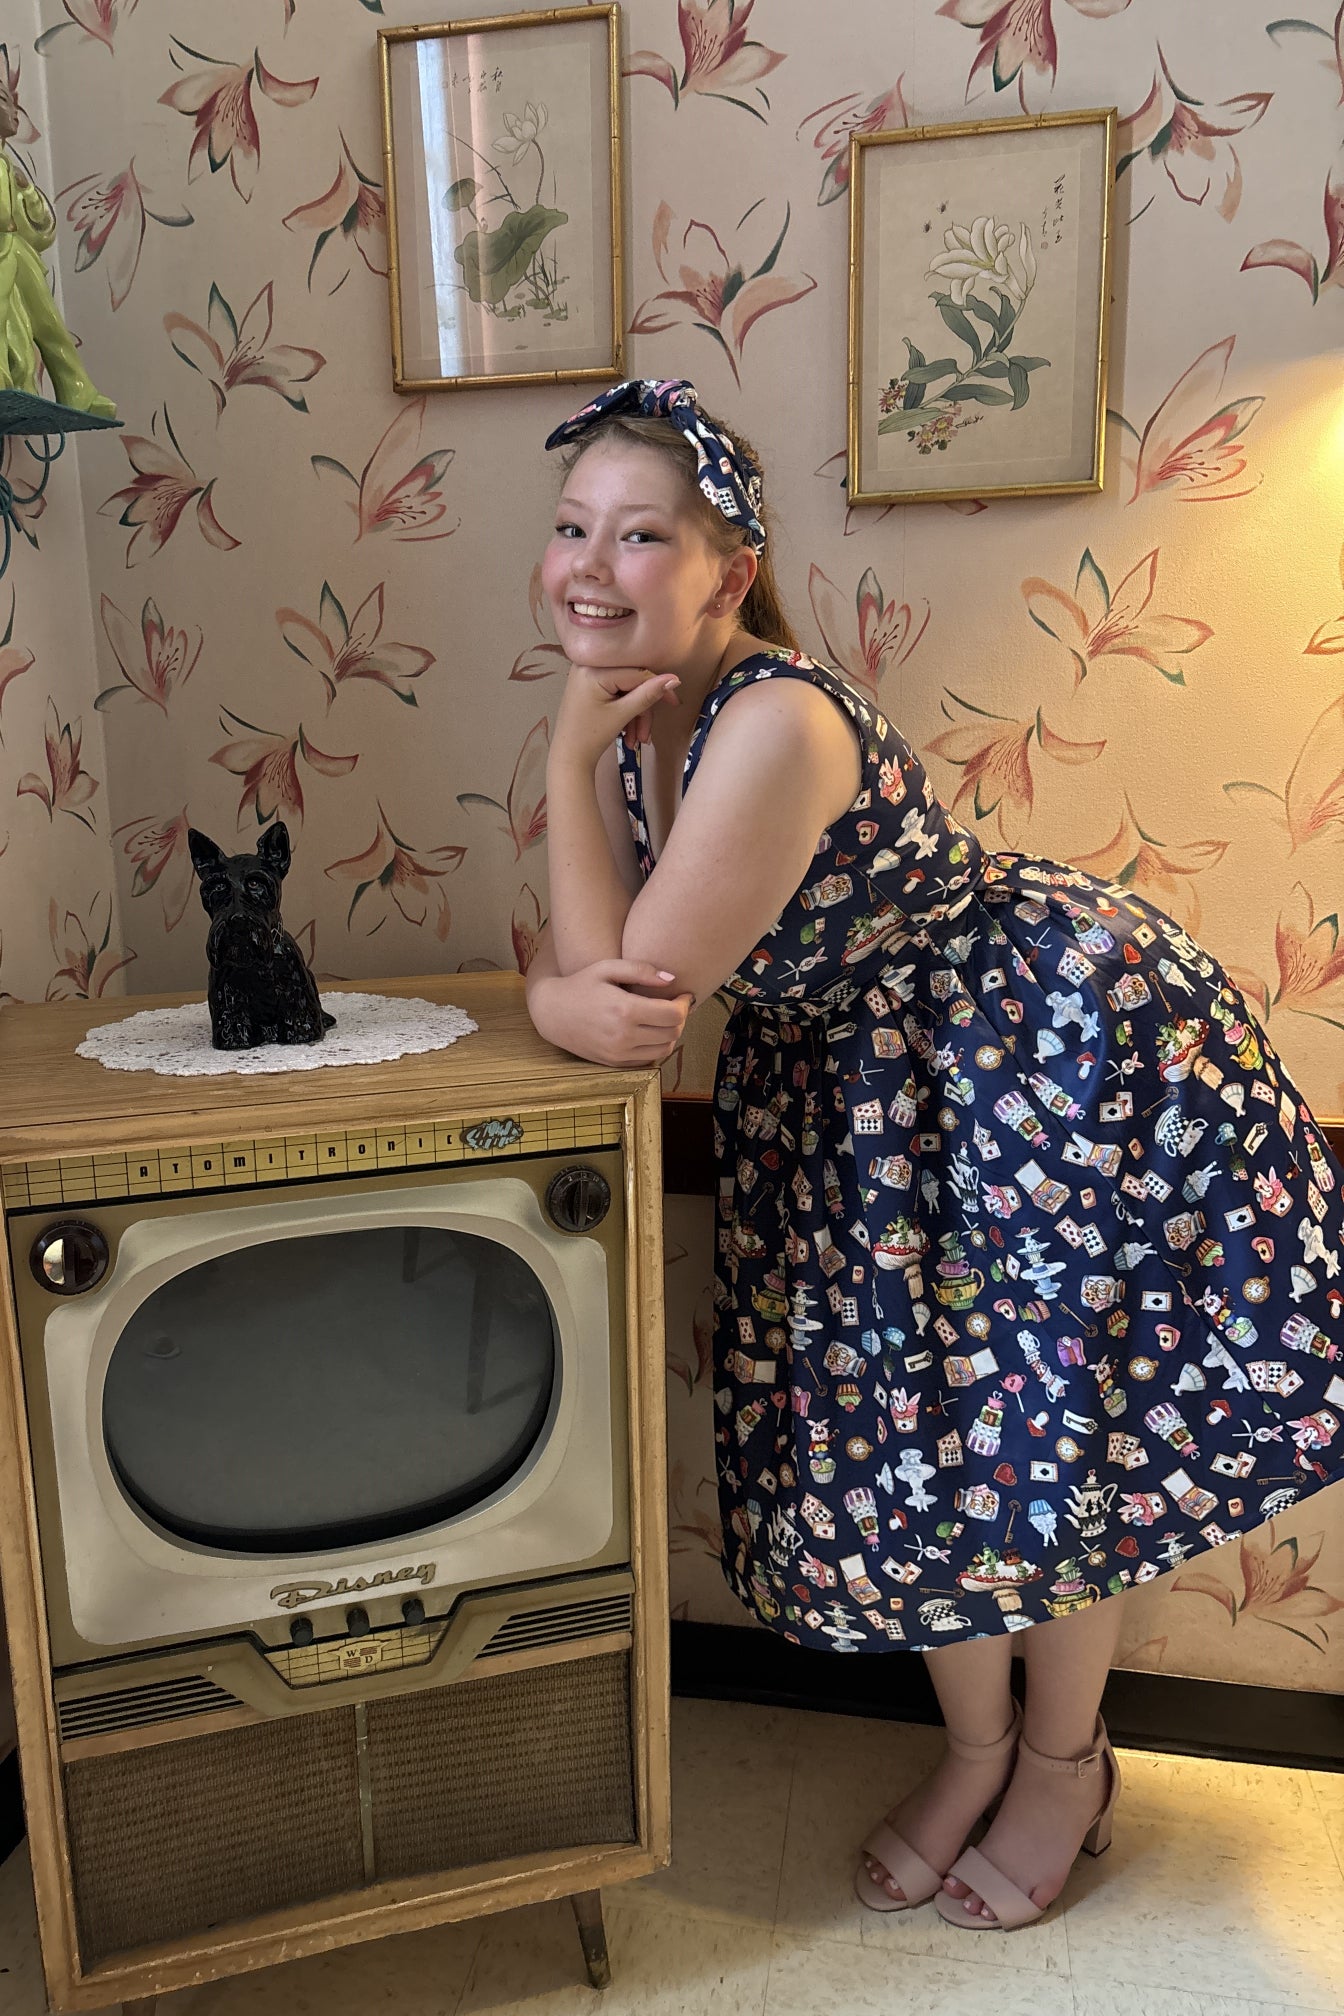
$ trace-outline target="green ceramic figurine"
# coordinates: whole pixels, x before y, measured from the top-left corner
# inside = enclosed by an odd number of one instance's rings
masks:
[[[114,417],[115,405],[96,389],[81,366],[74,343],[57,310],[40,255],[56,238],[56,216],[49,201],[6,150],[20,122],[12,93],[0,71],[0,389],[37,395],[36,373],[39,354],[50,380],[55,398],[60,404],[107,421]]]

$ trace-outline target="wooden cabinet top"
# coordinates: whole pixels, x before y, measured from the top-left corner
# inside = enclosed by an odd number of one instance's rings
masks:
[[[541,1039],[528,1018],[522,980],[514,973],[475,973],[323,985],[322,993],[337,1014],[342,990],[412,997],[459,1006],[477,1022],[478,1030],[444,1049],[367,1066],[347,1065],[262,1074],[185,1077],[113,1070],[75,1053],[90,1028],[140,1012],[204,998],[181,994],[6,1006],[0,1013],[0,1163],[110,1148],[229,1139],[258,1134],[345,1128],[365,1122],[593,1101],[618,1102],[656,1077],[654,1070],[616,1070],[580,1061]]]

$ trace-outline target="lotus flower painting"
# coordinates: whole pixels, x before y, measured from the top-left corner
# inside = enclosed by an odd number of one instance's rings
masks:
[[[615,309],[617,197],[608,14],[596,11],[586,20],[540,20],[531,15],[470,34],[441,27],[386,31],[383,39],[385,136],[394,167],[388,190],[389,267],[393,306],[394,383],[400,392],[471,382],[501,384],[619,373],[621,333]]]
[[[855,469],[850,501],[915,501],[1100,488],[1113,116],[1096,113],[973,126],[893,131],[858,138],[858,253],[851,282],[859,369],[851,381],[850,450]]]

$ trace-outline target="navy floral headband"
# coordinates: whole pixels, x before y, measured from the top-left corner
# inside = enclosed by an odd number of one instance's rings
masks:
[[[742,528],[755,552],[763,551],[767,535],[760,516],[763,500],[762,472],[728,435],[712,425],[700,414],[697,391],[688,380],[631,379],[608,389],[551,432],[545,444],[547,450],[578,440],[608,416],[627,414],[665,419],[689,441],[697,453],[697,484],[706,499],[731,523]]]

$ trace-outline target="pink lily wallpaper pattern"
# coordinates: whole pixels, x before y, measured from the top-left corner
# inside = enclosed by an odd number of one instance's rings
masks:
[[[630,0],[623,13],[629,360],[638,373],[686,376],[765,453],[782,582],[805,642],[877,696],[926,757],[944,794],[990,841],[1076,861],[1162,905],[1227,961],[1319,1112],[1344,1111],[1344,577],[1344,7],[1335,0],[1227,0],[1216,10],[1124,0]],[[286,915],[322,977],[526,967],[545,916],[545,763],[564,664],[540,599],[538,565],[557,479],[539,444],[582,387],[396,398],[390,384],[375,30],[432,12],[402,0],[22,0],[1,57],[24,112],[18,147],[58,199],[58,286],[95,380],[118,400],[126,429],[72,447],[40,497],[28,451],[5,444],[22,532],[0,602],[0,991],[33,1000],[202,985],[202,935],[185,843],[188,820],[229,843],[281,812],[296,839]],[[1103,496],[854,509],[844,493],[848,142],[853,132],[1114,104],[1120,113],[1114,332]],[[1131,1596],[1121,1657],[1134,1666],[1326,1690],[1344,1685],[1344,1508],[1323,1499]],[[708,1360],[709,1204],[675,1197],[667,1205],[675,1601],[679,1615],[743,1622],[717,1575]],[[668,1082],[703,1093],[718,1035],[715,1010],[703,1010]],[[956,428],[927,452],[957,455]]]

